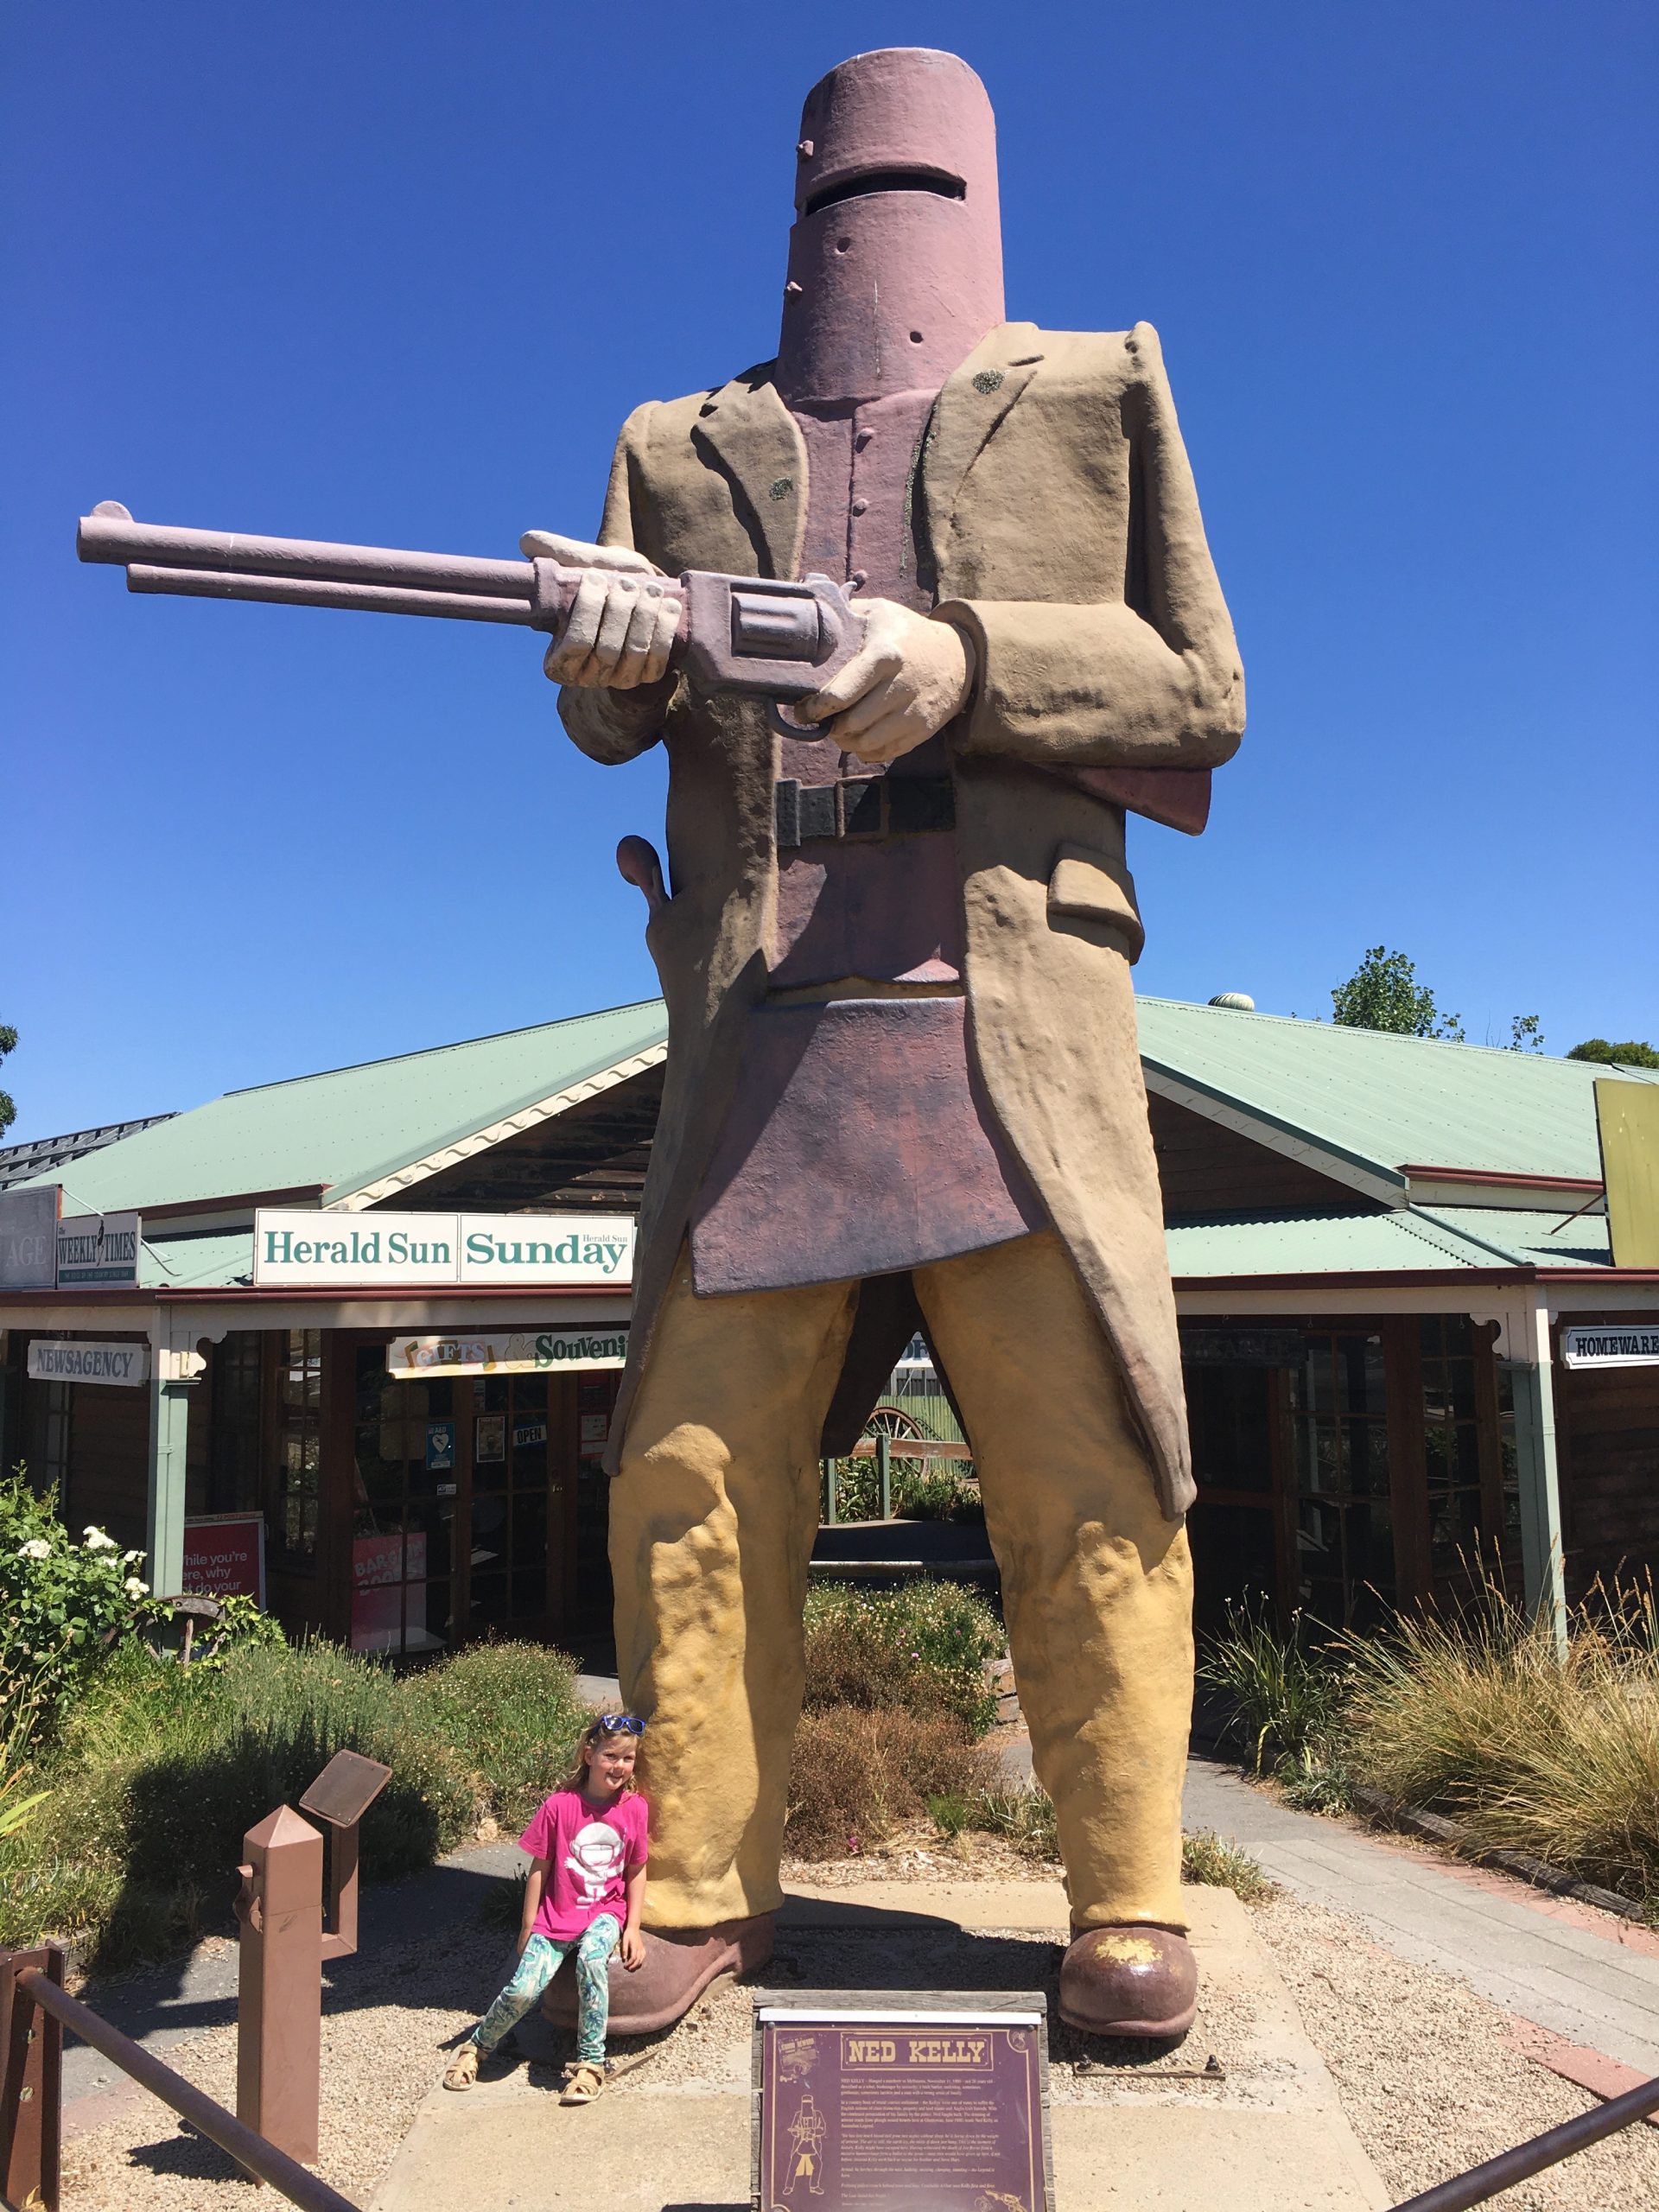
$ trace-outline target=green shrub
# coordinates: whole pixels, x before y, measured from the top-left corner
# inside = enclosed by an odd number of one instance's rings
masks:
[[[949,1463],[912,1462],[902,1472],[894,1472],[893,1494],[895,1516],[905,1519],[984,1525],[985,1515],[978,1482]]]
[[[884,1840],[897,1827],[924,1815],[930,1800],[977,1798],[990,1785],[995,1758],[961,1720],[936,1712],[927,1718],[900,1706],[882,1710],[840,1705],[804,1713],[794,1744],[785,1828],[785,1849],[804,1859],[836,1859],[856,1854]]]
[[[137,1572],[143,1554],[120,1548],[102,1529],[88,1525],[78,1546],[57,1516],[55,1488],[36,1496],[20,1466],[0,1481],[0,1679],[30,1682],[37,1732],[48,1735],[71,1700],[114,1643],[160,1620],[165,1611],[149,1597],[148,1586]]]
[[[91,1682],[42,1770],[52,1796],[7,1859],[3,1941],[37,1941],[42,1933],[97,1936],[96,1963],[106,1967],[167,1953],[224,1913],[246,1831],[283,1802],[293,1803],[337,1750],[349,1748],[391,1765],[394,1777],[364,1818],[362,1870],[371,1880],[413,1872],[458,1841],[477,1819],[476,1786],[444,1743],[410,1722],[399,1683],[381,1666],[320,1642],[296,1649],[255,1646],[230,1652],[221,1667],[183,1669],[139,1648],[116,1655]]]
[[[575,1743],[588,1715],[576,1691],[576,1667],[569,1656],[547,1647],[523,1642],[473,1645],[407,1682],[404,1700],[416,1723],[448,1748],[505,1829],[518,1830],[573,1764]]]
[[[834,1461],[836,1520],[840,1522],[876,1521],[880,1516],[879,1465],[875,1459],[849,1457]],[[820,1503],[823,1518],[828,1519],[828,1491]]]
[[[1209,1642],[1197,1670],[1199,1677],[1224,1693],[1257,1774],[1273,1773],[1294,1801],[1314,1809],[1339,1809],[1348,1794],[1344,1762],[1344,1710],[1351,1678],[1343,1643],[1315,1643],[1301,1614],[1294,1614],[1288,1631],[1281,1633],[1262,1615],[1229,1605],[1224,1631]]]
[[[1004,1650],[1005,1637],[990,1606],[976,1591],[953,1583],[925,1579],[880,1594],[831,1581],[810,1586],[805,1612],[807,1711],[848,1706],[870,1709],[902,1707],[924,1716],[948,1713],[981,1736],[995,1723],[996,1701],[985,1683],[984,1664]]]

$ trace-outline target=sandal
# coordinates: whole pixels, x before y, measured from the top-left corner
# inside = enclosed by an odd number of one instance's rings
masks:
[[[560,2099],[561,2104],[572,2106],[585,2105],[593,2101],[602,2093],[605,2084],[603,2069],[599,2064],[590,2062],[580,2062],[571,2070]]]
[[[476,2044],[467,2043],[461,2047],[442,2076],[442,2086],[447,2089],[459,2091],[470,2089],[476,2082],[479,2067],[480,2053]]]

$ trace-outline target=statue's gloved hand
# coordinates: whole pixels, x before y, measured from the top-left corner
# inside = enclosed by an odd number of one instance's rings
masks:
[[[546,651],[544,674],[558,683],[627,690],[658,682],[667,674],[669,656],[680,620],[680,601],[656,588],[662,573],[645,556],[630,548],[601,546],[549,531],[531,531],[522,535],[519,546],[527,558],[544,557],[585,571],[564,628]]]
[[[843,749],[870,766],[888,763],[925,742],[959,713],[969,696],[976,669],[973,647],[966,633],[950,623],[918,614],[894,601],[879,598],[855,602],[865,613],[864,642],[851,660],[793,710],[800,718],[823,725],[825,734]]]

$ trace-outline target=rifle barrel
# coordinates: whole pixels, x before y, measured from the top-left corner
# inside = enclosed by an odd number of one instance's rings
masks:
[[[229,533],[138,523],[126,517],[96,513],[79,518],[76,549],[81,561],[208,573],[214,570],[359,586],[399,588],[414,592],[448,593],[531,601],[535,574],[531,563]]]
[[[133,564],[126,569],[130,592],[318,607],[429,617],[440,617],[531,626],[534,612],[527,598],[486,597],[462,592],[410,588],[367,582],[337,582],[297,575],[270,575]]]

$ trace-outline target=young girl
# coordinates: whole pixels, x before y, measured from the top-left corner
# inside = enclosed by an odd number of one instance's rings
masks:
[[[577,2059],[561,2097],[563,2104],[586,2104],[601,2094],[608,2002],[607,1967],[613,1949],[630,1972],[644,1964],[645,1948],[640,1929],[648,1853],[646,1800],[634,1789],[633,1770],[643,1722],[628,1714],[601,1714],[580,1738],[578,1767],[539,1808],[518,1842],[533,1858],[525,1888],[517,1969],[442,2077],[448,2089],[467,2090],[476,2080],[479,2064],[537,2001],[569,1951],[575,1948],[578,1988]]]

